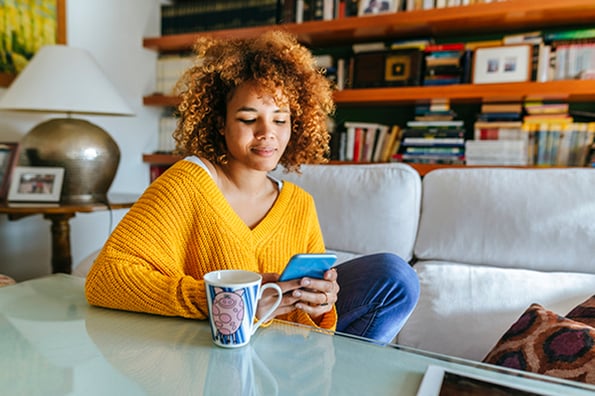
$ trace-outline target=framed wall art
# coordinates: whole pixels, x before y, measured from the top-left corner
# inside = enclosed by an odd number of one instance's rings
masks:
[[[516,82],[524,82],[529,80],[531,76],[531,63],[532,49],[531,45],[508,45],[510,46],[487,47],[481,47],[476,49],[474,54],[472,83],[476,84]]]
[[[18,153],[19,143],[4,143],[0,142],[0,201],[5,200],[9,189],[12,172],[18,158]]]
[[[56,167],[22,167],[16,166],[13,171],[8,196],[8,201],[35,202],[58,202],[60,199],[64,174],[64,168]]]
[[[66,0],[13,0],[11,1],[0,1],[0,14],[4,23],[0,23],[0,86],[5,87],[9,86],[19,72],[23,70],[29,61],[40,48],[45,45],[66,43],[66,13],[65,6]]]

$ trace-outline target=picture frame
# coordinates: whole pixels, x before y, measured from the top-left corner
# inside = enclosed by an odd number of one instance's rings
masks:
[[[18,156],[19,143],[13,142],[0,142],[0,201],[4,201],[6,199],[13,170],[17,162]]]
[[[396,86],[416,86],[421,85],[423,60],[423,55],[421,51],[417,49],[372,51],[355,54],[353,65],[353,88],[360,88],[385,87]]]
[[[360,0],[359,5],[358,12],[358,16],[373,15],[385,13],[393,13],[398,11],[398,4],[400,0]]]
[[[33,202],[59,202],[61,193],[64,175],[64,168],[58,167],[36,167],[18,166],[13,169],[8,197],[8,201]]]
[[[12,24],[0,25],[0,52],[10,55],[0,59],[0,87],[8,87],[31,58],[42,46],[50,44],[66,44],[66,0],[39,0],[33,3],[26,0],[14,0],[0,5],[0,13],[5,15],[11,20]],[[35,37],[35,42],[29,42],[28,37]],[[51,32],[46,37],[39,32]],[[8,26],[14,26],[14,30],[8,31]],[[9,47],[5,47],[5,43],[14,43]]]
[[[522,82],[529,81],[531,77],[532,45],[521,44],[523,45],[514,45],[490,47],[481,47],[476,49],[473,58],[473,63],[472,84],[479,84],[517,82]]]

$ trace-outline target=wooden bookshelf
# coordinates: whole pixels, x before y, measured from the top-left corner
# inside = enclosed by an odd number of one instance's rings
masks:
[[[282,29],[296,34],[301,42],[312,48],[320,48],[372,41],[426,37],[440,38],[457,37],[469,37],[491,34],[506,34],[536,30],[593,26],[595,19],[595,0],[509,0],[508,1],[453,7],[338,19],[329,21],[311,21],[307,22],[181,34],[147,38],[143,39],[143,46],[163,53],[185,51],[192,48],[197,38],[201,36],[226,37],[253,37],[271,29]],[[584,102],[595,101],[595,80],[569,80],[561,81],[484,84],[463,84],[444,86],[431,86],[347,89],[335,93],[335,103],[342,107],[356,107],[415,104],[438,99],[447,99],[454,103],[465,103],[523,101],[529,99],[553,99],[571,102]],[[165,95],[148,95],[143,98],[143,103],[148,106],[177,106],[178,98]],[[179,157],[170,158],[151,154],[143,156],[143,162],[166,161],[175,162]],[[415,166],[422,175],[436,166],[416,165]],[[437,167],[452,167],[452,165],[441,165]]]

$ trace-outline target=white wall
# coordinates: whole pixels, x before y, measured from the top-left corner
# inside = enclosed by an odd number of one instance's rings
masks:
[[[136,114],[134,117],[83,117],[107,130],[119,145],[121,152],[120,166],[110,192],[140,193],[147,187],[149,180],[148,165],[142,162],[142,154],[154,151],[157,146],[158,119],[161,109],[142,106],[142,97],[153,90],[155,82],[155,69],[157,53],[142,47],[142,38],[160,35],[160,0],[67,0],[67,45],[83,48],[91,52]],[[51,246],[50,223],[39,215],[9,222],[6,215],[0,215],[0,272],[11,276],[20,281],[49,274],[51,270],[50,264]],[[89,254],[100,248],[113,228],[124,214],[126,210],[115,210],[112,215],[106,211],[89,214],[78,214],[71,221],[71,241],[73,264],[75,265]],[[35,125],[50,116],[11,112],[0,112],[0,141],[18,141]],[[0,97],[6,90],[0,88]]]

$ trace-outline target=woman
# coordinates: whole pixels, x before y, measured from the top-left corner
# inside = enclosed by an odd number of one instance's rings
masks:
[[[86,295],[91,304],[112,308],[200,319],[206,319],[208,313],[203,276],[214,269],[244,269],[262,273],[264,282],[275,282],[292,254],[325,252],[325,248],[312,197],[294,184],[273,179],[267,174],[280,164],[289,171],[299,171],[300,164],[324,162],[330,136],[325,123],[334,109],[330,83],[318,69],[309,51],[287,33],[270,32],[253,39],[217,40],[202,38],[196,44],[197,61],[186,72],[178,84],[181,101],[179,107],[180,119],[174,135],[178,148],[185,157],[153,182],[112,233],[87,276]],[[406,262],[391,254],[379,254],[350,261],[326,272],[323,280],[306,278],[279,283],[284,293],[283,301],[273,317],[370,338],[382,342],[390,342],[410,314],[418,298],[419,286],[414,272]],[[274,296],[264,295],[257,308],[257,318],[271,306]]]

